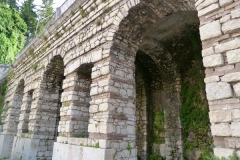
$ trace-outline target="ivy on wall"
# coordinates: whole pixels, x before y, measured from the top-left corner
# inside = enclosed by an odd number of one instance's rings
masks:
[[[184,159],[190,159],[188,154],[192,151],[196,149],[200,149],[203,153],[201,154],[200,159],[203,159],[204,156],[212,152],[212,139],[210,136],[210,124],[208,114],[208,106],[206,97],[205,92],[204,73],[204,69],[200,58],[196,60],[192,61],[192,68],[188,70],[188,71],[182,78],[181,90],[182,104],[181,110],[180,117],[182,123],[184,142]]]
[[[3,109],[5,96],[7,88],[7,78],[5,78],[1,84],[0,82],[0,125],[2,120],[1,117],[1,116]]]

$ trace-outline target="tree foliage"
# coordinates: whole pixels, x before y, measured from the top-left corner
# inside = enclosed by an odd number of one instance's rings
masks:
[[[33,36],[34,38],[35,34],[37,23],[37,13],[35,11],[35,7],[37,7],[33,4],[34,0],[25,0],[22,6],[21,7],[21,16],[27,25],[28,28],[27,33],[27,43]]]
[[[27,30],[27,26],[26,24],[20,16],[19,12],[14,9],[12,9],[5,5],[1,3],[0,4],[0,64],[3,63],[8,63],[8,64],[12,63],[16,55],[22,48],[24,44],[24,36]]]
[[[18,5],[17,0],[0,0],[0,2],[8,6],[13,9],[19,10],[19,6]]]
[[[42,4],[40,9],[39,10],[39,27],[38,27],[39,29],[38,30],[39,32],[43,30],[48,21],[51,19],[54,12],[52,5],[53,7],[53,0],[42,0]]]

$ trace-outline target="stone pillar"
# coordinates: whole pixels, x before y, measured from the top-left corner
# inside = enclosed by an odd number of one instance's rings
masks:
[[[92,99],[90,103],[90,123],[88,127],[89,134],[89,138],[98,141],[100,148],[115,149],[114,159],[136,159],[137,151],[135,145],[136,136],[135,133],[136,126],[135,125],[136,120],[135,115],[135,81],[134,77],[135,69],[134,65],[135,55],[127,53],[125,51],[117,49],[113,49],[109,52],[111,53],[111,57],[94,64],[92,75],[92,82],[90,94]]]
[[[10,102],[6,102],[6,103],[3,109],[5,111],[1,114],[6,115],[4,116],[3,125],[3,131],[0,136],[0,158],[5,158],[3,157],[9,158],[12,150],[14,136],[17,134],[17,126],[19,122],[20,106],[21,108],[24,91],[24,80],[21,80],[16,88],[13,98],[14,99]]]
[[[28,133],[29,132],[28,127],[30,111],[31,111],[31,106],[33,99],[33,91],[34,90],[30,91],[24,94],[23,99],[23,104],[21,106],[21,111],[19,119],[18,130],[17,136],[21,136],[23,132],[24,133]]]
[[[79,138],[88,137],[88,133],[87,131],[89,120],[89,110],[90,92],[91,76],[91,72],[88,77],[83,76],[85,75],[81,75],[76,72],[69,74],[66,78],[63,83],[63,88],[64,90],[62,94],[62,104],[63,104],[61,109],[60,112],[61,119],[59,123],[59,136],[66,137],[77,137]]]
[[[196,6],[200,20],[200,32],[203,50],[202,49],[203,63],[206,68],[205,72],[207,77],[205,78],[207,97],[210,111],[209,113],[211,125],[211,131],[214,141],[214,154],[219,157],[229,157],[235,150],[239,156],[240,154],[240,145],[239,141],[240,135],[240,124],[239,120],[240,118],[239,114],[240,112],[239,108],[240,84],[240,38],[239,33],[240,25],[240,1],[232,0],[218,0],[220,1],[196,0]]]

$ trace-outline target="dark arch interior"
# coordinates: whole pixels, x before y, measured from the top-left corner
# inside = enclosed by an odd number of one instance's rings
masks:
[[[190,90],[193,85],[201,85],[201,87],[196,87],[194,94],[202,93],[205,98],[204,85],[204,71],[201,60],[201,42],[199,32],[199,20],[195,11],[183,11],[164,17],[149,28],[144,36],[139,49],[137,53],[135,62],[136,70],[136,131],[137,135],[136,140],[136,144],[138,151],[138,160],[151,159],[171,159],[184,157],[186,159],[193,159],[200,155],[195,155],[195,151],[191,152],[186,146],[187,141],[191,143],[199,140],[195,131],[188,128],[190,123],[186,117],[190,115],[189,111],[195,113],[195,110],[199,111],[203,108],[196,108],[201,105],[195,105],[194,103],[204,104],[204,111],[207,110],[207,103],[206,98],[200,99],[197,95],[195,99],[191,97],[192,91]],[[207,142],[202,143],[198,145],[194,145],[195,149],[199,149],[210,144]],[[205,111],[203,117],[208,120],[208,115]],[[209,138],[206,132],[205,139]]]

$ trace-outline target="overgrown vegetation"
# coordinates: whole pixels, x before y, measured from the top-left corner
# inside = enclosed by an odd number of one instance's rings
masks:
[[[2,124],[1,121],[2,121],[1,116],[3,109],[5,96],[7,88],[7,78],[5,78],[1,84],[0,82],[0,124]]]

